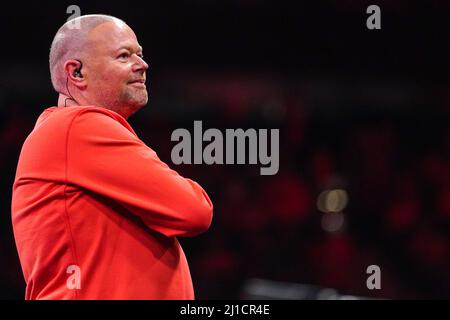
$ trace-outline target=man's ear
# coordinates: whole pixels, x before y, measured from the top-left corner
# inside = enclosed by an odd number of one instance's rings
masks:
[[[74,85],[81,89],[85,87],[86,85],[86,80],[83,73],[81,61],[72,59],[65,61],[64,67],[64,71],[67,77],[72,83]]]

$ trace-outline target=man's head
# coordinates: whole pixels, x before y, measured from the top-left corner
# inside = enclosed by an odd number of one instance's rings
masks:
[[[102,15],[85,15],[65,23],[58,31],[53,40],[50,51],[50,69],[52,84],[56,91],[60,93],[60,98],[73,97],[77,104],[103,107],[117,112],[126,118],[145,105],[148,101],[148,97],[145,84],[146,72],[148,66],[143,59],[142,50],[132,29],[121,20],[112,16]]]

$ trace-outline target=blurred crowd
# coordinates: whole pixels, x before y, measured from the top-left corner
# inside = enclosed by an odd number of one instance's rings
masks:
[[[333,105],[315,108],[316,104],[301,88],[277,81],[258,81],[259,78],[217,76],[213,80],[199,77],[181,78],[156,84],[150,91],[150,102],[146,108],[130,118],[130,123],[144,142],[157,152],[160,158],[184,176],[196,180],[206,189],[214,204],[214,217],[211,229],[200,237],[180,239],[190,263],[197,299],[245,298],[242,287],[247,279],[256,278],[307,284],[336,289],[346,294],[384,298],[450,298],[450,164],[450,114],[445,106],[414,106],[388,110],[366,105],[360,101],[341,106],[338,97]],[[203,128],[256,128],[280,128],[280,165],[278,175],[261,177],[258,165],[173,165],[169,154],[176,143],[170,140],[171,132],[179,127],[193,131],[193,120],[203,120]],[[15,247],[10,218],[11,190],[17,161],[22,144],[42,109],[51,105],[36,105],[13,98],[0,109],[0,168],[3,178],[1,184],[0,298],[23,299],[24,283]],[[346,196],[343,203],[334,210],[321,206],[320,194],[334,190],[342,190]],[[379,265],[381,272],[381,290],[371,290],[366,287],[367,269],[371,265]]]

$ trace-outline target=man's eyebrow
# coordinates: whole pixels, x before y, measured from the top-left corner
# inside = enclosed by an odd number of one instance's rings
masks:
[[[119,51],[123,49],[127,49],[129,51],[134,51],[132,47],[130,46],[122,46],[115,51]],[[143,51],[143,48],[140,46],[138,46],[138,50],[136,51],[141,52]]]

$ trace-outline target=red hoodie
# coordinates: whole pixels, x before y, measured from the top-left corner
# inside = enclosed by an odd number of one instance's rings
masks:
[[[18,163],[12,198],[12,220],[15,239],[26,284],[26,299],[193,299],[194,295],[190,271],[183,251],[176,236],[194,236],[207,230],[211,222],[213,206],[207,194],[196,182],[182,177],[160,160],[155,152],[141,141],[126,120],[115,112],[100,107],[50,107],[41,114],[33,130],[24,143]]]

